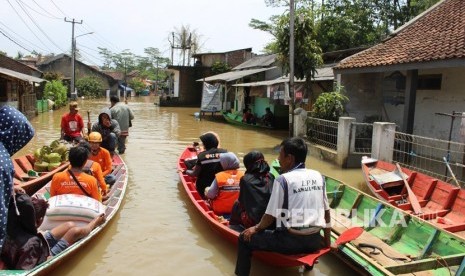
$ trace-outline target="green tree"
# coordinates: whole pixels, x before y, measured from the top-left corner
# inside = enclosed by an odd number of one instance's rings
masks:
[[[46,72],[43,74],[43,78],[49,81],[57,80],[59,81],[63,80],[63,74],[58,72]]]
[[[81,78],[76,81],[76,87],[78,91],[80,96],[84,96],[90,98],[96,98],[100,97],[103,90],[103,86],[101,82],[95,77],[94,76],[91,76],[87,77]]]
[[[128,83],[130,87],[134,89],[136,94],[140,94],[144,89],[146,89],[145,83],[143,82],[139,79],[133,79],[128,82]]]
[[[322,65],[321,49],[315,39],[316,37],[313,21],[313,16],[310,10],[303,8],[301,8],[295,11],[294,48],[294,63],[295,77],[299,79],[306,79],[306,86],[308,90],[310,87],[310,83],[318,67]],[[285,73],[289,72],[289,55],[290,31],[289,27],[290,17],[288,13],[279,17],[275,31],[276,45],[278,59],[283,66]]]
[[[67,100],[67,89],[60,80],[53,80],[49,82],[48,81],[45,85],[44,92],[44,99],[49,99],[55,102],[55,107],[60,107],[65,105]]]
[[[211,69],[213,74],[219,74],[227,72],[231,70],[231,67],[228,63],[217,60],[212,65]]]

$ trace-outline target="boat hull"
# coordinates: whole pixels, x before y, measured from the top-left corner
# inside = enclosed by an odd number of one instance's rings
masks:
[[[229,123],[235,125],[251,128],[258,128],[271,129],[275,129],[272,127],[263,125],[258,123],[254,124],[249,124],[242,122],[242,115],[234,113],[227,112],[223,112],[222,114],[225,120]]]
[[[28,175],[28,171],[33,170],[35,160],[31,154],[26,155],[14,158],[11,158],[15,170],[14,179],[14,184],[24,189],[28,195],[32,195],[40,189],[51,180],[54,174],[61,171],[65,170],[69,166],[69,162],[63,162],[60,166],[56,168],[51,171],[45,172],[41,172],[38,177],[32,177]]]
[[[119,155],[115,154],[113,158],[114,169],[112,173],[115,175],[117,181],[113,184],[108,193],[108,198],[104,203],[106,206],[105,212],[106,222],[96,228],[87,236],[68,247],[65,251],[41,264],[31,270],[1,270],[0,275],[47,275],[58,266],[65,261],[74,256],[77,252],[88,244],[100,234],[113,219],[120,207],[124,198],[127,187],[128,179],[128,173],[126,165]],[[35,193],[42,194],[47,198],[49,197],[49,188],[50,182]]]

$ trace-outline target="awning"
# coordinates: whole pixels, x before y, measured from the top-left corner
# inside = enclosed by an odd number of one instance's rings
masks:
[[[132,92],[134,90],[128,86],[125,86],[120,84],[119,86],[124,92],[124,90],[128,92]]]
[[[242,78],[246,76],[258,73],[276,68],[277,67],[268,67],[270,68],[249,69],[248,70],[234,71],[224,73],[208,77],[196,80],[199,81],[223,81],[228,82]]]
[[[268,86],[281,83],[287,83],[289,82],[289,78],[287,77],[282,77],[272,80],[261,81],[257,82],[245,83],[235,84],[231,86],[246,87],[251,87],[264,86]],[[301,82],[305,82],[305,80],[301,80],[295,79],[294,82],[297,83]]]
[[[234,84],[231,86],[245,87],[266,86],[270,86],[275,84],[284,83],[288,83],[289,81],[289,77],[287,76],[285,77],[280,77],[276,79],[256,82],[246,83]],[[317,69],[316,73],[313,79],[313,81],[319,81],[332,80],[334,79],[334,75],[332,69],[335,65],[336,64],[333,64]],[[305,79],[294,79],[295,84],[296,83],[301,83],[305,82]]]
[[[25,74],[14,71],[4,68],[0,67],[0,74],[8,75],[9,76],[26,81],[40,83],[46,81],[45,79],[40,78]]]

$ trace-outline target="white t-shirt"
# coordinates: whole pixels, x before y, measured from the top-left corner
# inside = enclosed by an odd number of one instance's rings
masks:
[[[282,221],[286,227],[326,227],[325,217],[324,215],[326,210],[330,210],[326,194],[326,190],[323,176],[317,171],[304,168],[299,168],[283,174],[278,177],[274,182],[271,196],[265,213],[276,218],[276,225],[280,226]],[[284,193],[285,182],[288,187],[288,209],[283,211]]]

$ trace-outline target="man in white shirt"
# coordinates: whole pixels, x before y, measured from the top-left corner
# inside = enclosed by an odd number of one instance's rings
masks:
[[[330,217],[328,200],[326,194],[324,177],[319,172],[305,168],[305,163],[307,152],[307,145],[303,139],[295,137],[284,140],[281,144],[279,159],[282,173],[274,182],[271,196],[265,213],[258,224],[245,230],[239,237],[238,251],[235,274],[240,276],[249,275],[251,266],[251,257],[254,250],[272,251],[284,254],[297,254],[314,252],[321,248],[330,246]],[[274,222],[277,230],[267,230]],[[324,241],[319,233],[322,228],[324,232]]]

